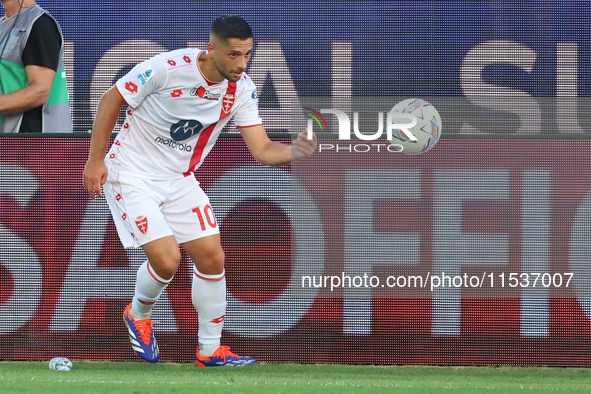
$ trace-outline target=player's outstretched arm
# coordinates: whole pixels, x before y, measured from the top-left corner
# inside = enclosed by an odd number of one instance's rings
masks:
[[[269,139],[264,127],[259,125],[240,129],[242,136],[246,143],[254,158],[263,165],[276,166],[283,165],[312,155],[316,149],[317,143],[316,135],[313,134],[313,140],[308,140],[305,132],[300,133],[290,146]]]
[[[97,195],[102,196],[101,186],[106,182],[108,171],[104,161],[106,150],[110,136],[117,121],[120,111],[121,105],[127,104],[115,86],[114,86],[102,96],[99,102],[92,132],[90,150],[87,162],[84,169],[84,187],[87,191],[92,199],[95,199]]]

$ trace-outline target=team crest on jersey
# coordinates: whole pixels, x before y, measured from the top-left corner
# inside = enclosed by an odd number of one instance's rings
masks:
[[[142,215],[143,216],[138,216],[135,220],[136,225],[141,233],[145,235],[147,233],[148,227],[148,222],[147,217]]]
[[[232,94],[225,94],[223,98],[223,107],[222,109],[225,114],[228,114],[231,110],[233,106],[235,100],[235,96]]]
[[[198,97],[210,100],[219,100],[219,99],[221,95],[212,93],[204,88],[205,87],[201,86],[197,88],[193,88],[190,93],[190,95],[194,96],[198,96]]]

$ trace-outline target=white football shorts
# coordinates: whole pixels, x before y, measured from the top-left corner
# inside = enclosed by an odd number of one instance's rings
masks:
[[[155,240],[168,236],[173,235],[179,244],[207,236],[219,233],[219,228],[212,208],[206,195],[193,175],[167,180],[152,180],[140,178],[132,175],[118,173],[110,170],[108,178],[103,190],[114,220],[119,237],[125,248],[138,247]]]

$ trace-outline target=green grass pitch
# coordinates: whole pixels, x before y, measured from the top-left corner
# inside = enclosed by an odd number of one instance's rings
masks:
[[[446,391],[455,393],[570,392],[591,392],[591,369],[581,368],[509,367],[445,367],[423,366],[369,366],[326,364],[279,364],[267,363],[241,368],[199,368],[192,364],[165,363],[151,364],[140,362],[94,362],[73,360],[73,369],[68,372],[49,370],[47,362],[28,362],[6,361],[0,362],[0,393],[93,393],[241,393],[308,393],[407,392],[430,393],[436,391]]]

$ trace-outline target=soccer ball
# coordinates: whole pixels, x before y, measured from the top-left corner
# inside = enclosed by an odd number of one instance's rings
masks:
[[[399,129],[393,129],[391,142],[401,153],[410,154],[420,154],[429,151],[437,142],[441,134],[441,118],[434,106],[421,99],[407,99],[398,103],[392,108],[391,112],[407,114],[411,114],[415,116],[417,120],[416,125],[408,130],[416,137],[417,141],[410,140],[407,135]]]

